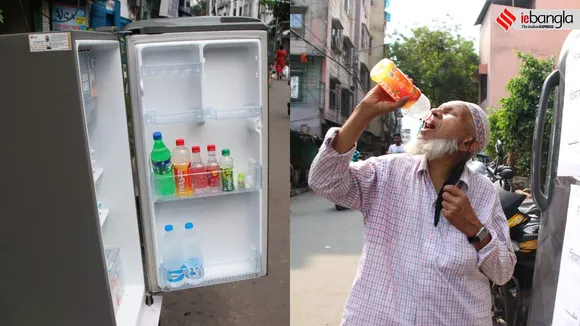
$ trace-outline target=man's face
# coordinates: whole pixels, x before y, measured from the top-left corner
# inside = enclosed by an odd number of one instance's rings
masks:
[[[431,115],[425,119],[420,134],[407,145],[409,154],[417,154],[426,155],[428,159],[435,159],[451,155],[460,150],[465,152],[470,150],[470,147],[473,142],[474,127],[469,108],[464,103],[457,101],[446,103],[435,109],[431,109]]]
[[[394,139],[394,141],[396,145],[400,145],[401,143],[401,137],[399,136],[395,136]]]

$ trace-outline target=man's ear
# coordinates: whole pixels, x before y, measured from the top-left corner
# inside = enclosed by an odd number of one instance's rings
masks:
[[[461,141],[459,148],[460,151],[469,152],[473,152],[477,147],[477,141],[472,137],[468,137]]]

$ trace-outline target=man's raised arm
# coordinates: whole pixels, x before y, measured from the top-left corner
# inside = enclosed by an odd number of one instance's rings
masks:
[[[368,93],[345,123],[342,128],[333,128],[329,130],[319,151],[311,166],[309,177],[309,184],[312,189],[326,198],[342,206],[360,210],[364,208],[364,198],[368,198],[368,193],[376,181],[376,169],[378,162],[377,158],[372,158],[362,162],[350,163],[355,147],[356,142],[370,122],[376,117],[389,113],[403,106],[407,101],[406,97],[395,103],[380,87],[376,86]]]

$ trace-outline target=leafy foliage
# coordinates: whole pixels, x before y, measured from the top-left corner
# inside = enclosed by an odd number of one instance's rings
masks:
[[[515,162],[508,162],[514,164],[519,175],[528,177],[530,172],[533,134],[541,90],[544,80],[554,68],[556,58],[540,59],[530,54],[517,52],[516,56],[520,61],[520,74],[508,82],[506,88],[510,95],[499,100],[500,108],[490,113],[489,116],[492,141],[486,151],[490,154],[495,155],[494,143],[497,138],[501,139],[505,153],[509,152]],[[549,134],[551,132],[552,110],[554,98],[553,93],[548,99],[548,110],[546,118],[545,134],[543,138],[543,158],[547,157]]]
[[[205,0],[201,0],[196,3],[196,4],[192,6],[190,11],[193,16],[204,16],[206,13],[206,2]]]
[[[443,103],[453,100],[462,100],[476,103],[478,99],[478,85],[472,80],[479,62],[478,55],[475,51],[473,41],[463,38],[459,33],[459,26],[449,26],[445,24],[435,22],[435,26],[426,26],[413,28],[408,36],[395,31],[392,37],[395,41],[386,46],[385,55],[394,61],[397,66],[414,80],[415,85],[420,88],[430,100],[433,107],[437,107]]]
[[[287,21],[290,19],[290,1],[281,0],[259,0],[259,4],[265,6],[273,11],[273,15],[274,17],[272,21],[268,23],[270,25],[275,24],[278,18],[278,22]]]
[[[4,10],[0,9],[0,24],[3,24],[4,22],[3,11]]]

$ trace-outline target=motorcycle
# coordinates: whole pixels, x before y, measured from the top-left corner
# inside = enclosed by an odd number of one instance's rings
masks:
[[[360,152],[357,150],[355,150],[355,151],[352,158],[351,157],[351,162],[356,162],[359,160],[360,156]],[[338,211],[349,210],[349,208],[341,206],[337,204],[335,204],[335,209]]]
[[[517,262],[511,280],[502,286],[491,284],[493,318],[496,323],[502,325],[523,326],[527,324],[529,301],[531,293],[533,276],[540,224],[540,211],[531,199],[525,195],[514,192],[513,184],[514,170],[508,165],[499,165],[499,158],[503,157],[502,142],[498,140],[495,145],[497,156],[495,160],[486,165],[475,160],[468,162],[467,166],[475,172],[485,175],[493,182],[510,230],[511,243],[517,258]]]

